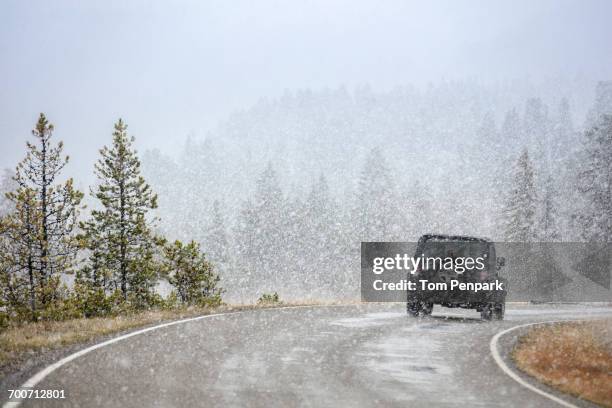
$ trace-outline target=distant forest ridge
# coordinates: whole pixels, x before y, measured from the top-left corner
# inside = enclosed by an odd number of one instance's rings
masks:
[[[410,241],[427,232],[470,234],[501,240],[536,240],[557,241],[588,240],[583,211],[596,211],[580,187],[585,181],[584,160],[597,149],[589,149],[586,134],[608,113],[612,113],[612,82],[601,81],[589,90],[581,89],[574,95],[550,91],[545,96],[529,94],[529,86],[487,88],[475,82],[450,82],[420,90],[408,87],[378,94],[367,87],[350,92],[345,89],[288,93],[274,101],[262,101],[250,109],[234,114],[206,139],[188,139],[180,156],[174,158],[157,151],[146,151],[142,168],[159,196],[160,227],[164,233],[177,238],[196,237],[216,260],[231,264],[227,272],[244,284],[295,274],[302,277],[322,274],[314,259],[325,256],[350,256],[361,240]],[[605,148],[602,157],[591,157],[594,164],[607,161]],[[346,279],[353,280],[356,271],[346,272]],[[227,245],[218,249],[219,235]],[[295,289],[306,294],[310,289]],[[339,271],[328,271],[337,277]]]

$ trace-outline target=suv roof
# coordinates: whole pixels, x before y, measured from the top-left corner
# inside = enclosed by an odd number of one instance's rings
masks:
[[[484,242],[489,243],[493,242],[490,239],[470,236],[459,235],[455,235],[439,234],[432,233],[428,234],[424,234],[419,238],[419,242],[425,242],[434,239],[453,241],[465,241]]]

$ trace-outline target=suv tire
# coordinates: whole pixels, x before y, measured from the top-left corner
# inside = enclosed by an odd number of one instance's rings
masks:
[[[495,305],[492,312],[493,312],[493,319],[496,320],[503,320],[505,312],[505,303],[497,303],[499,304],[495,304]]]
[[[490,304],[486,304],[488,305],[484,305],[480,313],[481,313],[481,316],[482,320],[486,320],[487,321],[491,320],[493,316],[493,312],[492,308]]]
[[[421,302],[417,301],[413,301],[411,302],[407,302],[407,312],[410,316],[417,317],[418,317],[419,313],[421,309]]]

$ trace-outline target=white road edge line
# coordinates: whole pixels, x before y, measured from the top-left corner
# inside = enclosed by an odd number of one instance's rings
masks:
[[[504,335],[510,332],[521,328],[538,325],[565,322],[570,322],[576,320],[558,320],[554,321],[540,322],[524,324],[512,327],[497,333],[490,341],[490,350],[493,357],[498,366],[510,377],[524,387],[549,399],[567,408],[579,408],[579,407],[556,396],[542,390],[530,384],[524,380],[504,362],[499,352],[498,345],[499,339]]]
[[[239,314],[246,312],[253,311],[253,309],[233,312],[219,313],[194,317],[173,321],[131,332],[105,341],[94,345],[69,355],[46,367],[38,372],[21,385],[18,389],[30,388],[34,387],[57,369],[78,358],[93,351],[98,349],[144,333],[167,327],[208,318],[226,315]],[[334,306],[349,306],[340,304],[332,305],[316,305],[288,306],[275,308],[255,309],[256,310],[282,310],[300,308],[325,307]],[[23,400],[23,397],[13,401],[8,401],[3,404],[2,408],[14,408],[19,407]]]

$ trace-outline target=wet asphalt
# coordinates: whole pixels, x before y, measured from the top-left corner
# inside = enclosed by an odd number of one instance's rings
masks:
[[[72,361],[50,374],[35,388],[65,390],[64,400],[23,400],[22,407],[373,407],[546,407],[559,405],[519,385],[498,367],[491,355],[489,344],[492,337],[501,330],[524,323],[565,319],[586,319],[612,316],[612,307],[575,305],[509,305],[505,321],[483,322],[475,311],[436,307],[432,317],[417,319],[406,315],[404,304],[364,304],[358,305],[256,310],[211,317],[164,328],[132,337],[96,350]],[[517,338],[510,336],[499,344],[509,350]],[[581,406],[590,405],[568,396],[568,401]]]

